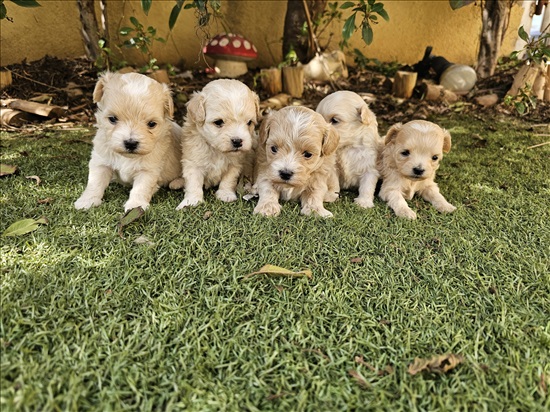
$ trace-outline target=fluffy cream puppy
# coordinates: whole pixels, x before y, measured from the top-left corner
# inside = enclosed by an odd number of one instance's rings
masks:
[[[335,162],[335,153],[339,140],[336,130],[324,120],[322,116],[309,108],[301,107],[286,107],[270,114],[262,123],[260,130],[260,138],[257,152],[254,190],[259,194],[259,201],[253,213],[276,217],[280,212],[279,198],[286,200],[301,200],[301,214],[308,215],[315,213],[323,217],[331,217],[332,213],[324,208],[323,201],[334,201],[338,183],[334,172]]]
[[[132,186],[129,197],[124,206],[126,211],[138,207],[147,208],[153,195],[159,188],[172,182],[171,187],[182,187],[181,170],[181,128],[171,120],[173,113],[173,100],[168,86],[143,75],[135,73],[121,74],[107,72],[100,77],[94,89],[93,100],[97,104],[96,121],[97,132],[93,140],[93,148],[89,165],[89,175],[86,189],[74,205],[78,209],[87,209],[101,204],[104,192],[111,180]]]
[[[365,208],[369,208],[374,206],[373,200],[376,186],[379,176],[377,165],[377,157],[384,143],[378,133],[378,125],[374,114],[362,98],[356,93],[349,91],[337,91],[325,97],[318,105],[316,111],[335,127],[340,137],[340,142],[336,154],[336,168],[338,175],[340,187],[344,189],[358,189],[360,195],[354,200],[358,205]]]
[[[456,208],[441,195],[438,187],[434,180],[436,172],[444,153],[448,153],[451,148],[451,137],[449,132],[433,123],[421,120],[415,120],[404,124],[398,123],[390,128],[385,138],[385,144],[378,162],[382,177],[382,185],[380,191],[380,196],[393,209],[397,216],[412,219],[416,219],[416,214],[408,205],[406,200],[410,200],[417,193],[432,204],[439,212],[453,212]]]
[[[231,202],[237,199],[235,190],[240,176],[246,163],[250,162],[250,158],[257,143],[257,139],[254,130],[259,118],[259,97],[240,81],[232,79],[219,79],[209,83],[199,92],[195,92],[187,105],[187,114],[183,128],[183,145],[182,160],[183,177],[185,181],[185,197],[176,209],[197,205],[203,201],[203,188],[218,186],[215,197],[226,202]]]

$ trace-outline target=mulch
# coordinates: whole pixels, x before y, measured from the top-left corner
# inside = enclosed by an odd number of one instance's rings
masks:
[[[380,122],[387,125],[417,119],[425,119],[432,115],[460,112],[469,113],[477,117],[490,119],[496,115],[521,117],[512,108],[503,104],[502,100],[512,83],[516,68],[510,68],[497,72],[494,76],[478,81],[475,88],[467,96],[461,96],[458,102],[452,104],[424,100],[417,89],[411,99],[398,99],[391,95],[386,76],[374,70],[350,68],[349,78],[337,80],[333,85],[308,82],[300,102],[308,107],[315,108],[319,101],[327,94],[337,89],[356,91],[364,97]],[[52,119],[28,126],[35,128],[60,125],[89,125],[94,123],[95,105],[92,100],[92,95],[99,71],[89,60],[82,58],[66,59],[47,56],[37,61],[17,64],[4,67],[12,72],[13,84],[1,91],[1,99],[32,99],[67,108],[67,116],[62,119]],[[214,78],[204,72],[197,70],[186,76],[173,76],[171,85],[174,95],[176,121],[181,120],[185,112],[185,105],[193,91],[198,90]],[[532,122],[548,122],[550,118],[550,103],[538,101],[537,108],[520,118]],[[269,98],[255,79],[256,71],[252,70],[239,79],[259,94],[261,101]],[[475,103],[474,97],[492,93],[497,94],[500,102],[493,106],[485,108]]]

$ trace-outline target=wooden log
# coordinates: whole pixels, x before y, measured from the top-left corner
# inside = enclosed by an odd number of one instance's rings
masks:
[[[11,71],[7,70],[4,70],[0,71],[0,90],[11,85],[12,83],[12,75]]]
[[[420,90],[424,100],[435,101],[440,101],[449,103],[453,103],[458,100],[458,96],[453,92],[446,89],[442,86],[423,82],[420,87]]]
[[[170,84],[170,79],[167,71],[163,69],[159,69],[159,70],[152,71],[154,72],[148,74],[148,78],[149,77],[161,83]]]
[[[0,124],[3,126],[19,127],[31,120],[33,116],[28,113],[16,110],[5,108],[0,108]]]
[[[548,65],[547,66],[546,79],[546,83],[544,91],[543,100],[546,101],[550,102],[550,64]]]
[[[67,114],[67,110],[61,107],[53,105],[49,105],[17,99],[17,100],[12,101],[7,105],[11,109],[18,110],[51,118],[57,118],[65,116]]]
[[[517,73],[514,77],[513,83],[507,94],[511,96],[516,96],[519,92],[519,90],[528,87],[532,88],[539,73],[540,69],[540,65],[532,64],[524,64]]]
[[[393,89],[392,90],[393,94],[397,97],[403,98],[407,98],[407,99],[411,97],[417,80],[417,73],[415,72],[397,71],[394,77]]]
[[[260,79],[263,89],[267,92],[270,97],[276,95],[282,91],[282,76],[281,69],[277,68],[270,68],[268,69],[261,69],[260,74]]]
[[[302,66],[287,66],[282,68],[283,86],[283,90],[287,93],[291,95],[292,97],[301,98],[303,94],[304,86],[304,74]]]

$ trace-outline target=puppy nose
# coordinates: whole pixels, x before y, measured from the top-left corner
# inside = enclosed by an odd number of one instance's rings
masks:
[[[130,139],[124,141],[124,145],[125,149],[129,152],[132,152],[136,150],[139,144],[139,142],[135,140]]]
[[[423,174],[425,170],[421,168],[415,167],[414,169],[413,167],[413,171],[416,176],[422,176],[422,174]]]
[[[242,139],[240,138],[232,138],[231,141],[232,145],[234,148],[238,148],[242,147]]]
[[[286,170],[281,170],[279,171],[279,175],[283,180],[287,181],[291,179],[293,175],[293,172]]]

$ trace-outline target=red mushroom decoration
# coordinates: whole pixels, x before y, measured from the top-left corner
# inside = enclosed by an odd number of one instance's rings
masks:
[[[243,36],[231,33],[221,33],[212,38],[208,44],[204,47],[203,52],[205,55],[215,59],[215,63],[216,71],[220,77],[226,77],[235,78],[244,74],[248,71],[247,62],[257,58],[257,50],[255,46]]]

